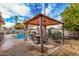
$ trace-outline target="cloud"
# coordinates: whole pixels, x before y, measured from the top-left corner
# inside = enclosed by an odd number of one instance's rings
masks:
[[[48,7],[46,9],[46,15],[48,15],[52,12],[51,11],[55,9],[56,3],[51,3],[49,4],[48,2]]]
[[[13,5],[13,8],[16,13],[22,16],[26,16],[26,15],[30,14],[30,8],[26,6],[23,4],[19,5],[21,4],[16,4],[18,5]]]
[[[15,23],[5,22],[5,25],[1,26],[4,27],[8,27],[8,28],[13,26],[14,24]]]
[[[64,10],[67,6],[67,4],[65,4],[61,3],[63,4],[57,3],[53,4],[50,4],[50,8],[47,8],[48,13],[46,14],[50,17],[55,19],[59,19],[57,18],[61,19],[60,15]]]
[[[36,15],[35,13],[36,11],[35,4],[33,3],[29,4],[31,3],[0,3],[0,10],[2,13],[4,19],[5,17],[5,22],[9,22],[7,23],[9,27],[9,23],[12,23],[12,24],[15,23],[15,20],[14,18],[17,14],[18,16],[18,22],[21,22],[25,19],[29,19]],[[58,19],[61,19],[61,16],[60,15],[64,10],[67,6],[67,4],[62,4],[58,3],[60,4],[56,3],[47,3],[46,6],[46,15],[52,18],[60,20]],[[38,13],[42,13],[43,15],[44,12],[43,7],[43,3],[39,3],[38,6],[38,10],[37,8],[38,12]],[[11,24],[10,24],[10,25],[11,25]]]
[[[29,14],[30,14],[30,8],[21,3],[3,3],[5,4],[1,3],[0,6],[0,11],[5,14],[9,16],[13,16],[18,15],[25,16]]]
[[[11,17],[7,15],[3,13],[2,13],[3,18],[8,18]]]

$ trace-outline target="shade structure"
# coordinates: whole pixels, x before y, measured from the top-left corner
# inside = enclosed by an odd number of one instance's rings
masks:
[[[53,19],[49,17],[42,14],[39,14],[29,20],[25,21],[24,24],[33,25],[39,25],[40,20],[38,20],[42,17],[44,17],[44,21],[43,19],[44,24],[42,25],[48,26],[52,25],[63,24],[63,22]]]
[[[45,38],[42,26],[44,26],[46,29],[46,26],[54,25],[61,24],[65,24],[63,22],[56,20],[42,14],[39,14],[29,20],[25,21],[24,20],[24,25],[25,23],[26,27],[29,25],[36,25],[40,26],[40,37],[41,47],[41,51],[43,54],[44,50],[44,44],[43,46],[44,42],[44,36]],[[63,35],[63,42],[64,40],[64,34]],[[64,31],[62,32],[64,33]]]

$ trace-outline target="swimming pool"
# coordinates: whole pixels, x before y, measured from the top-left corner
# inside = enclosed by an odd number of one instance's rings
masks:
[[[26,35],[23,34],[25,33],[19,33],[21,34],[17,34],[16,37],[17,40],[25,40]]]
[[[22,33],[18,34],[16,36],[17,41],[18,40],[22,40],[31,39],[31,34],[27,34]]]

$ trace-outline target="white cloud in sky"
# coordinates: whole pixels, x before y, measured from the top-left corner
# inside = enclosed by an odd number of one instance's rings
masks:
[[[25,16],[29,14],[30,14],[30,8],[24,5],[25,4],[17,3],[19,4],[15,3],[5,3],[3,4],[4,3],[0,4],[0,11],[7,16],[13,16],[18,15]],[[4,15],[3,16],[4,18]]]
[[[49,3],[48,8],[46,8],[46,15],[48,15],[52,9],[50,5]]]
[[[31,10],[30,7],[26,6],[23,3],[0,3],[0,10],[2,12],[3,18],[8,18],[12,16],[21,15],[21,16],[28,16],[28,18],[30,18],[34,16],[34,13],[31,12],[30,10]],[[59,15],[59,12],[62,12],[62,10],[58,10],[58,9],[57,10],[56,11],[53,11],[52,13],[50,12],[55,9],[56,6],[56,4],[48,4],[48,8],[46,8],[46,15],[53,18],[54,16]],[[14,23],[8,23],[7,21],[6,24],[4,26],[10,27],[9,26],[13,26],[14,25]],[[61,19],[61,17],[60,16],[56,17],[56,19]],[[44,13],[44,10],[42,10],[42,13]],[[20,19],[19,22],[21,22],[21,17]],[[58,10],[58,11],[57,10]]]
[[[3,18],[8,18],[11,17],[7,15],[3,13],[2,13]]]
[[[49,3],[48,8],[44,8],[47,9],[45,11],[47,16],[51,11],[52,9]],[[42,14],[44,14],[44,9],[43,7]]]
[[[7,27],[8,28],[14,26],[12,25],[16,25],[13,23],[5,22],[5,25],[1,26],[3,27]]]
[[[25,16],[27,15],[28,17],[28,15],[31,16],[32,16],[30,12],[30,8],[21,3],[0,3],[0,10],[2,14],[3,18],[8,18],[12,16],[18,15]],[[6,24],[2,27],[10,27],[14,25],[14,23],[5,22]],[[20,20],[19,22],[21,22]]]
[[[30,12],[30,8],[26,6],[23,4],[19,5],[21,4],[17,4],[15,5],[14,3],[12,7],[14,8],[11,8],[15,10],[13,11],[20,15],[24,16],[29,14]]]

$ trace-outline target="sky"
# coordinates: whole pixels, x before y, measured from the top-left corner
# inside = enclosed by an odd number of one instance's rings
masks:
[[[0,3],[0,10],[4,19],[4,20],[6,24],[3,26],[9,27],[14,25],[15,23],[15,16],[18,16],[18,22],[20,23],[24,21],[25,20],[23,19],[28,20],[33,17],[37,14],[42,13],[40,14],[44,14],[44,10],[43,9],[44,5],[45,4],[42,3]],[[61,20],[62,19],[60,15],[65,9],[68,5],[67,3],[46,3],[45,6],[46,5],[45,9],[46,7],[46,15],[57,20]],[[37,4],[37,12],[36,14],[36,9],[35,4]]]

